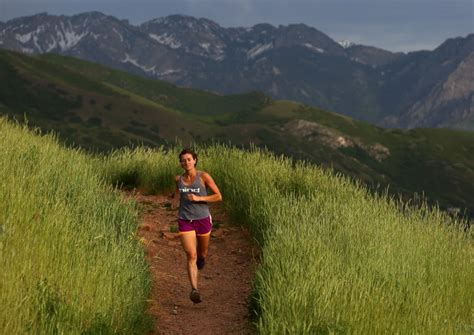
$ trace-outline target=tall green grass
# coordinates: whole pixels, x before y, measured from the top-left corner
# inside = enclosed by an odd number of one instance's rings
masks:
[[[468,334],[474,331],[473,320],[474,276],[472,230],[462,230],[462,222],[456,222],[437,210],[423,207],[416,210],[387,197],[372,197],[365,188],[331,172],[276,156],[257,149],[250,152],[216,145],[200,149],[199,169],[210,171],[223,193],[224,201],[233,219],[249,227],[262,249],[260,265],[254,280],[252,309],[256,314],[255,324],[261,334],[397,333],[450,334]],[[143,333],[145,303],[150,283],[142,251],[135,240],[136,213],[132,204],[121,199],[111,187],[127,185],[159,192],[173,187],[173,176],[180,172],[176,150],[124,149],[105,156],[88,157],[79,152],[60,148],[51,136],[39,137],[2,120],[0,124],[0,275],[0,330],[5,333]]]
[[[141,248],[135,238],[137,215],[134,204],[121,198],[111,187],[104,183],[98,173],[97,164],[84,154],[60,147],[53,136],[37,136],[23,128],[0,119],[0,324],[0,333],[5,334],[123,334],[142,333],[149,324],[144,312],[150,287],[150,278]]]
[[[474,277],[472,231],[462,231],[462,225],[437,210],[425,207],[414,209],[390,198],[373,196],[363,187],[347,179],[316,167],[303,164],[294,164],[286,158],[274,156],[256,149],[250,152],[218,146],[200,149],[200,162],[198,167],[210,172],[220,188],[230,213],[237,222],[247,224],[262,247],[261,263],[254,281],[253,305],[258,331],[263,334],[314,334],[347,333],[370,334],[379,333],[468,334],[474,331],[473,311],[474,287],[471,282]],[[106,159],[103,167],[109,181],[116,183],[125,182],[131,175],[135,186],[146,187],[151,184],[155,190],[172,186],[173,175],[179,172],[176,151],[138,149],[114,153]]]

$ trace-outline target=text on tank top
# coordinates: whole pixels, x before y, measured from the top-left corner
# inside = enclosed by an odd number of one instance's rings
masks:
[[[189,220],[196,220],[208,217],[210,215],[209,208],[207,202],[194,202],[187,199],[187,195],[191,193],[200,196],[207,196],[207,191],[201,180],[201,176],[202,172],[198,171],[195,176],[195,180],[189,185],[184,184],[183,176],[179,177],[178,187],[180,194],[180,204],[178,216],[179,218]]]

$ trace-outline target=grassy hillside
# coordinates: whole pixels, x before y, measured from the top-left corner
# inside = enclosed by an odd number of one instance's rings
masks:
[[[44,130],[54,130],[59,133],[60,137],[70,143],[74,143],[91,150],[108,150],[122,146],[139,143],[151,146],[163,144],[176,138],[189,142],[198,134],[205,134],[209,132],[209,126],[202,120],[193,115],[176,110],[107,82],[99,82],[76,71],[72,71],[49,60],[1,51],[0,56],[1,79],[0,99],[3,109],[10,115],[22,121],[25,115],[31,125],[40,127]]]
[[[454,221],[444,214],[422,207],[417,210],[393,200],[371,196],[367,189],[317,167],[301,164],[257,150],[246,152],[221,146],[214,146],[198,150],[201,168],[211,173],[222,192],[225,204],[235,222],[247,224],[262,247],[261,264],[255,277],[252,310],[260,334],[325,334],[340,333],[379,334],[384,333],[469,334],[472,330],[472,297],[474,293],[471,283],[474,267],[470,266],[472,255],[472,233],[461,229],[462,223]],[[107,180],[112,183],[123,183],[159,191],[173,187],[173,175],[179,172],[176,151],[138,149],[115,152],[106,157],[103,166]]]
[[[270,99],[261,93],[255,92],[247,94],[227,95],[220,95],[195,89],[184,88],[180,88],[175,85],[162,81],[144,78],[108,68],[101,65],[92,63],[75,58],[61,56],[54,54],[47,54],[40,57],[49,62],[56,64],[75,72],[79,72],[87,77],[99,82],[107,83],[138,95],[167,107],[184,112],[199,115],[217,115],[225,113],[232,113],[243,111],[249,111],[260,108]]]
[[[272,155],[257,149],[246,151],[216,145],[199,149],[201,168],[210,172],[221,189],[226,207],[234,220],[249,227],[261,247],[261,263],[254,280],[251,310],[259,332],[263,334],[393,333],[468,334],[472,332],[472,305],[474,268],[472,264],[472,231],[441,212],[423,207],[416,209],[385,197],[374,197],[363,187],[323,169]],[[19,334],[30,332],[45,334],[57,333],[80,334],[142,333],[146,332],[145,303],[149,291],[150,275],[146,270],[143,252],[134,237],[137,223],[133,204],[120,199],[110,185],[123,184],[143,187],[153,192],[161,192],[173,187],[173,176],[180,171],[177,159],[177,148],[171,150],[138,148],[115,151],[107,155],[88,156],[81,152],[63,148],[50,136],[40,137],[0,119],[0,171],[2,175],[0,193],[0,275],[0,305],[0,333]]]
[[[145,315],[146,304],[151,282],[142,249],[137,240],[133,238],[137,223],[137,213],[133,203],[125,201],[108,185],[104,183],[97,167],[92,159],[81,152],[63,149],[52,136],[38,136],[21,127],[11,124],[0,118],[0,244],[0,334],[7,334],[132,334],[143,333],[149,328],[149,321]]]
[[[198,142],[202,143],[223,142],[248,147],[252,143],[292,157],[328,167],[365,183],[373,190],[384,190],[388,187],[392,194],[403,194],[404,198],[415,201],[426,196],[432,205],[437,203],[443,208],[456,207],[467,210],[468,215],[474,217],[474,133],[441,129],[419,129],[408,131],[386,130],[333,113],[288,101],[273,101],[258,93],[224,96],[196,90],[180,88],[167,83],[143,78],[73,58],[49,55],[34,58],[0,50],[0,113],[22,120],[26,117],[31,125],[58,132],[61,139],[70,144],[75,144],[93,151],[104,151],[123,146],[142,144],[148,146],[171,145],[178,141],[185,143]]]
[[[267,130],[259,130],[255,133],[258,143],[262,143],[275,152],[285,154],[295,158],[317,163],[363,181],[373,189],[383,190],[388,186],[392,194],[403,193],[405,200],[411,199],[417,201],[426,196],[431,203],[438,202],[442,208],[453,207],[468,208],[468,215],[474,215],[474,132],[439,129],[416,129],[407,131],[383,129],[326,111],[309,108],[290,102],[279,101],[269,105],[246,120],[250,123],[255,122],[273,126]]]

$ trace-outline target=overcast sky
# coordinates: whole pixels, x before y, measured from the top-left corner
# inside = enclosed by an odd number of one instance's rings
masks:
[[[448,38],[463,36],[474,32],[474,0],[256,0],[83,0],[0,0],[0,21],[4,22],[16,17],[32,15],[40,12],[69,15],[95,10],[122,19],[128,19],[131,23],[136,25],[151,19],[172,14],[181,14],[208,18],[225,27],[249,27],[258,23],[270,23],[276,26],[281,24],[286,25],[290,23],[304,23],[325,33],[337,41],[347,39],[356,43],[374,46],[393,51],[411,51],[424,49],[431,50],[435,48]]]

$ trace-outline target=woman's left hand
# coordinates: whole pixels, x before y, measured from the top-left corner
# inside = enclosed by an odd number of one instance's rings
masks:
[[[187,195],[188,200],[193,201],[199,201],[200,197],[194,194],[191,193]]]

